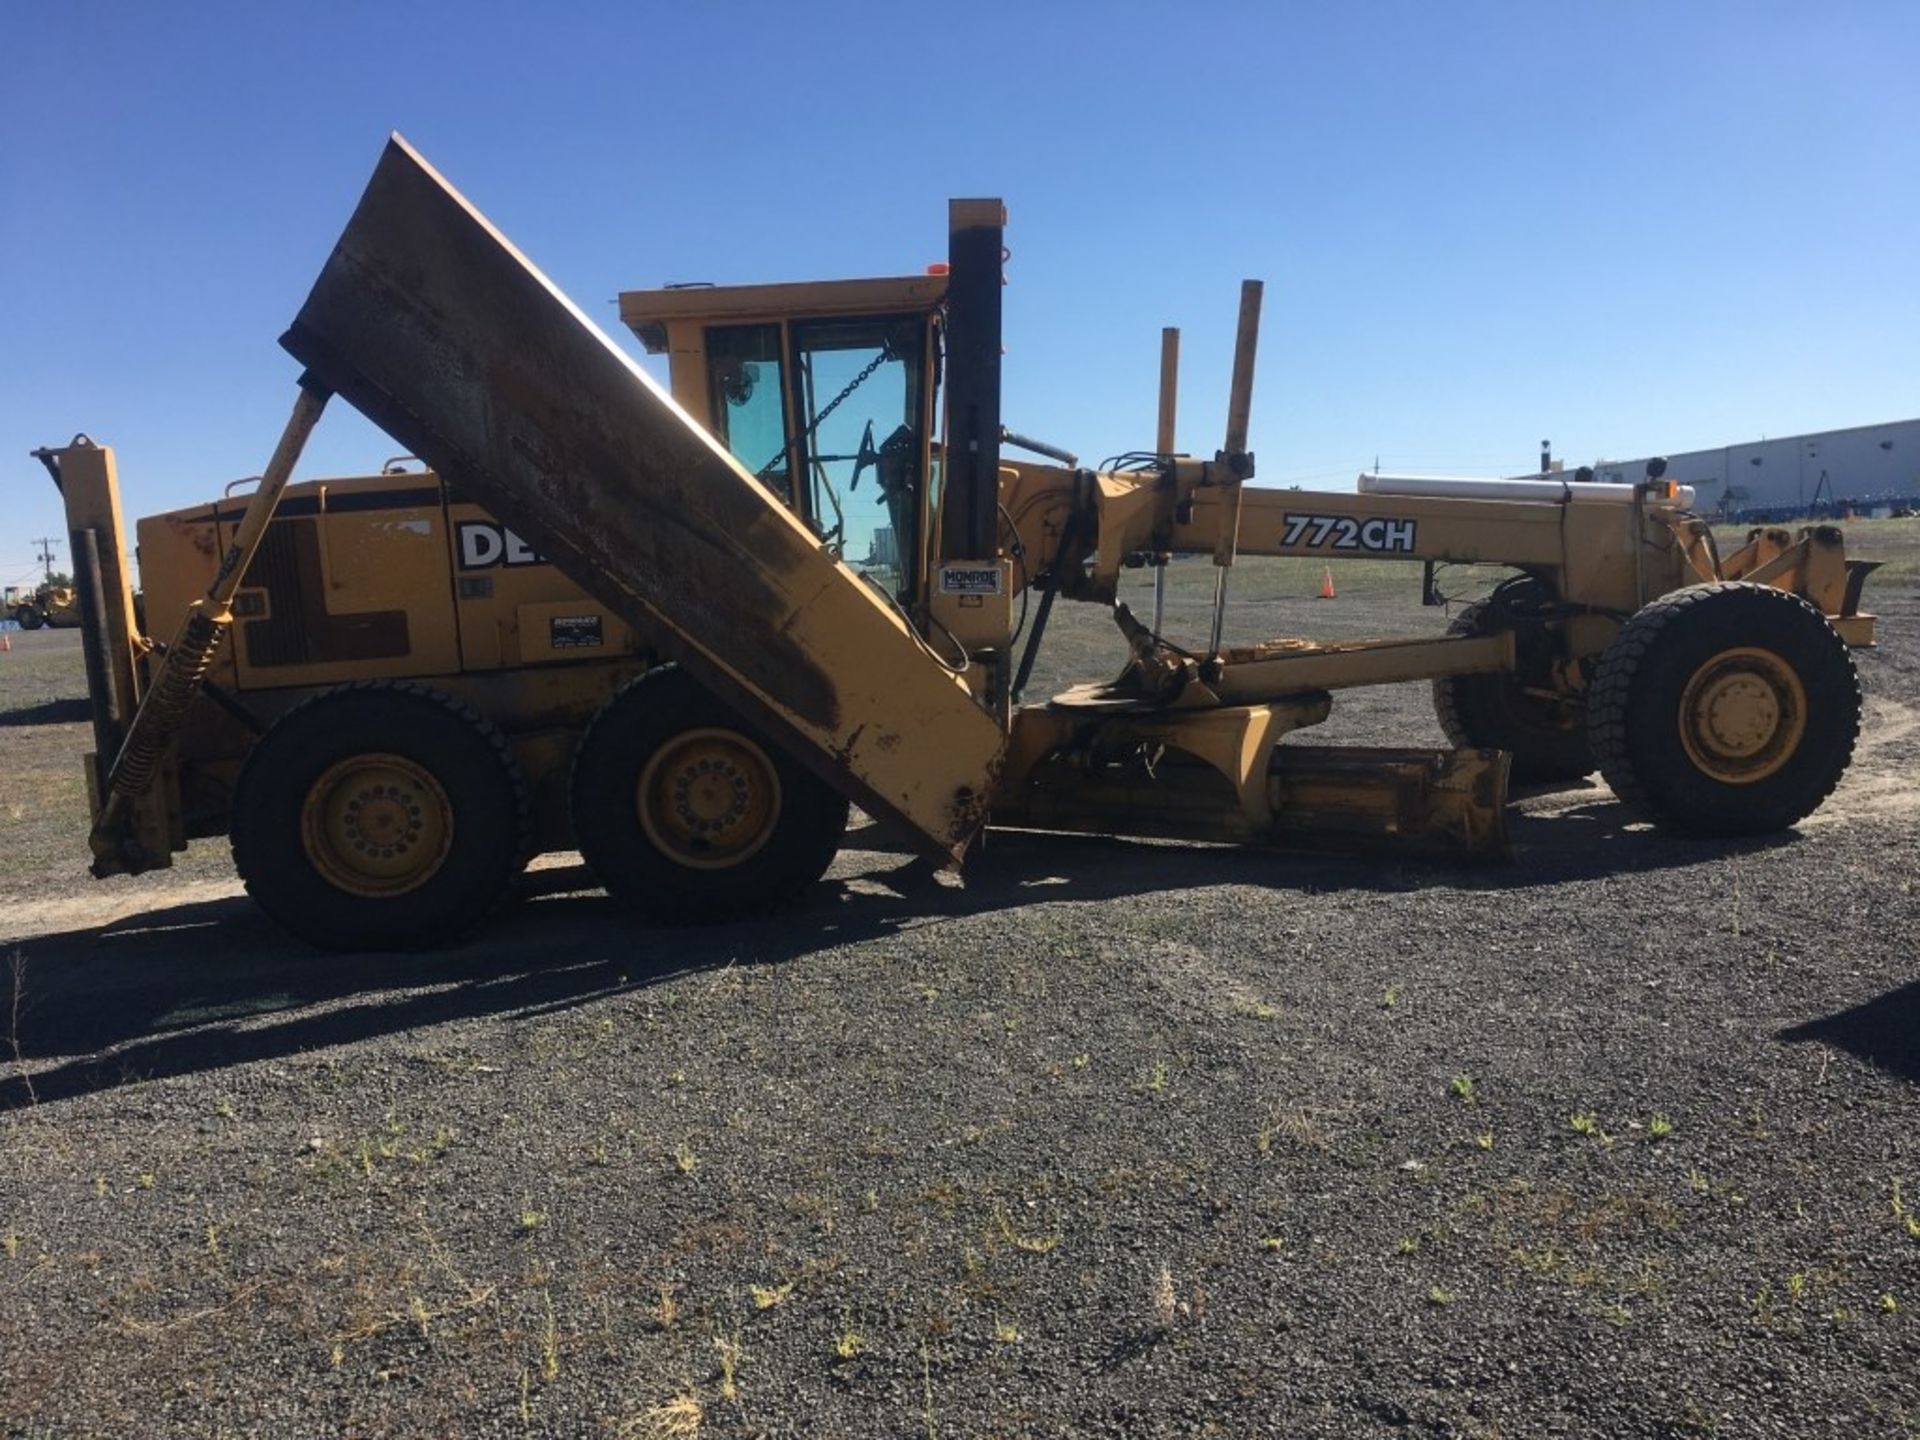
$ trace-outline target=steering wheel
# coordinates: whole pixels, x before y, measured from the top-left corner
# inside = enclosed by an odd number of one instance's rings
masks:
[[[870,418],[866,423],[863,434],[854,462],[854,467],[848,488],[850,494],[856,491],[862,474],[865,470],[878,464],[881,453],[875,448],[873,440],[873,424]]]

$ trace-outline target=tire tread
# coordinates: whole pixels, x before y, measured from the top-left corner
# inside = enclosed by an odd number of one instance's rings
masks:
[[[1795,607],[1826,623],[1820,611],[1801,596],[1769,586],[1739,581],[1720,581],[1687,587],[1657,598],[1632,615],[1603,656],[1588,694],[1588,735],[1603,778],[1624,804],[1644,818],[1696,828],[1664,807],[1635,762],[1631,750],[1630,706],[1635,678],[1674,625],[1733,594],[1758,594],[1768,597],[1763,603]],[[1842,747],[1844,754],[1812,801],[1795,820],[1817,809],[1831,794],[1845,770],[1858,736],[1862,696],[1858,672],[1849,651],[1845,651],[1849,689],[1843,696],[1818,695],[1811,703],[1845,705],[1848,717]],[[1703,827],[1722,833],[1721,827]]]
[[[507,736],[482,713],[463,700],[423,681],[366,679],[334,686],[308,697],[288,709],[274,723],[274,728],[325,709],[356,702],[371,694],[400,696],[436,705],[484,741],[509,780],[514,820],[513,852],[507,874],[517,878],[531,857],[533,846],[530,787]],[[259,813],[250,793],[258,778],[251,753],[235,787],[230,828],[235,869],[248,893],[259,902],[260,875],[249,873],[250,846],[242,838],[249,815]],[[486,905],[474,909],[459,927],[433,939],[432,944],[449,943],[473,931],[499,911],[513,894],[512,884],[502,886]]]

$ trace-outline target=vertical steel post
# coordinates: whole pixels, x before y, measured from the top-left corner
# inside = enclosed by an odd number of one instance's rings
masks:
[[[1178,366],[1180,331],[1175,327],[1164,327],[1162,333],[1159,398],[1156,452],[1163,458],[1175,453]],[[1164,619],[1167,555],[1156,553],[1152,558],[1154,572],[1151,632],[1157,636],[1162,633]]]
[[[956,199],[951,201],[946,337],[947,440],[939,558],[946,560],[988,560],[997,554],[1003,277],[1005,208],[1000,199]]]
[[[88,686],[95,742],[94,769],[102,793],[108,769],[120,743],[125,716],[121,712],[110,669],[113,650],[109,629],[98,530],[91,526],[71,531],[69,539],[81,626],[83,660]]]
[[[1232,490],[1216,545],[1214,561],[1217,569],[1213,619],[1208,654],[1218,655],[1223,632],[1228,573],[1237,551],[1243,482],[1252,471],[1251,457],[1247,450],[1253,380],[1263,289],[1261,280],[1245,280],[1242,287],[1230,396],[1225,446],[1218,457]]]

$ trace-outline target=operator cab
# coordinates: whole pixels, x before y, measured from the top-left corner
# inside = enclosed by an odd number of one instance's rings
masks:
[[[651,354],[667,353],[674,399],[821,538],[834,554],[906,605],[916,604],[938,472],[932,457],[944,275],[731,287],[683,286],[621,294],[621,317]]]

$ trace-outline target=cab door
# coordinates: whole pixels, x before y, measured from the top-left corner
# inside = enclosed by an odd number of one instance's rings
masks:
[[[906,604],[915,600],[921,561],[927,443],[931,414],[929,317],[923,313],[707,327],[704,337],[709,428],[739,462],[798,513],[835,555]]]

